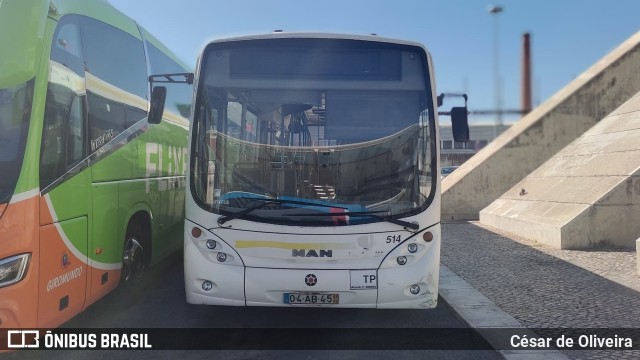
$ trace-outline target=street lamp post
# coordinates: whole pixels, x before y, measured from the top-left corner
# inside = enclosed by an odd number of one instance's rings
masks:
[[[494,87],[495,95],[496,123],[494,129],[494,139],[498,134],[498,127],[502,125],[502,108],[500,79],[499,56],[499,28],[498,15],[503,11],[503,7],[499,6],[490,6],[488,9],[489,13],[493,15],[494,49]]]

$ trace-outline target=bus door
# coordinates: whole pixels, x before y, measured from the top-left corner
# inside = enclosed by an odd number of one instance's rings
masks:
[[[90,173],[87,162],[86,99],[82,46],[76,17],[66,16],[58,23],[54,32],[48,69],[49,70],[39,168],[41,196],[40,205],[40,263],[38,319],[38,327],[56,327],[84,309],[89,271],[87,264],[88,242],[88,210],[90,206]],[[51,26],[57,24],[52,21],[47,24]]]

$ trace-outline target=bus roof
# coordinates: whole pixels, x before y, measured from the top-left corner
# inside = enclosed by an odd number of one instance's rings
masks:
[[[306,32],[278,32],[280,31],[271,33],[217,39],[210,41],[209,44],[216,43],[231,42],[251,40],[270,39],[293,39],[297,38],[320,39],[334,39],[355,40],[375,42],[395,44],[414,46],[422,48],[428,53],[428,51],[424,45],[420,43],[411,41],[390,38],[380,37],[376,35],[358,35],[352,34],[330,33]]]
[[[130,17],[111,5],[108,1],[102,0],[92,1],[80,0],[55,0],[50,3],[53,4],[54,12],[49,11],[49,16],[53,18],[58,19],[67,14],[75,14],[84,15],[96,19],[125,31],[138,39],[143,38],[151,43],[160,50],[185,69],[189,69],[193,66],[188,66],[154,36]]]
[[[136,22],[114,7],[108,2],[104,0],[92,1],[66,0],[56,0],[51,2],[52,5],[49,12],[49,17],[58,20],[65,15],[70,14],[75,14],[87,16],[96,19],[125,31],[130,34],[139,39],[141,38],[140,31],[139,33]]]

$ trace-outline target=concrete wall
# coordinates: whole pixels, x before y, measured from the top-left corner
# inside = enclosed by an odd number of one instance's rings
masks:
[[[640,31],[595,64],[573,81],[506,131],[450,175],[443,180],[442,215],[444,220],[473,220],[478,219],[480,211],[559,151],[640,90]]]
[[[605,246],[633,248],[640,234],[640,91],[638,93],[580,137],[566,147],[480,212],[480,222],[557,248],[568,249],[585,249]]]

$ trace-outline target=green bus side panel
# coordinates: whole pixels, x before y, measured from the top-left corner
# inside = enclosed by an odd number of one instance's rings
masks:
[[[134,214],[141,212],[148,213],[151,217],[152,257],[153,262],[180,248],[182,243],[182,238],[176,235],[176,230],[179,230],[181,235],[184,213],[184,186],[179,186],[185,184],[183,180],[176,178],[151,178],[146,180],[119,182],[119,222],[121,226],[121,238],[124,239],[127,224]],[[182,217],[177,217],[174,213],[179,213]]]
[[[108,182],[113,181],[137,179],[145,177],[144,168],[141,167],[138,161],[138,153],[140,149],[144,150],[144,143],[141,143],[141,137],[137,137],[135,140],[128,143],[124,146],[96,162],[92,164],[92,180],[94,183],[99,182]]]
[[[187,138],[188,134],[186,128],[164,121],[157,125],[148,125],[148,131],[138,137],[133,141],[96,163],[93,167],[93,182],[101,182],[128,179],[138,179],[150,177],[162,177],[178,175],[186,176]]]
[[[150,130],[130,142],[59,185],[49,192],[51,203],[59,221],[89,215],[92,230],[89,251],[85,254],[92,259],[107,264],[120,263],[126,228],[131,217],[138,212],[146,212],[152,219],[153,259],[160,258],[181,246],[184,209],[186,158],[186,141],[187,131],[181,127],[169,123],[158,125],[152,125]],[[68,235],[71,242],[75,243],[75,238]]]
[[[119,237],[119,230],[122,224],[119,224],[118,217],[119,204],[117,195],[118,187],[118,183],[106,183],[102,184],[93,184],[93,224],[92,231],[91,258],[102,263],[120,263],[122,260],[122,253],[124,242],[124,238]],[[94,255],[99,248],[102,252],[98,255]]]
[[[84,170],[68,179],[53,189],[48,194],[58,219],[60,221],[88,215],[91,207],[91,191],[90,187],[91,181],[91,172],[89,168],[85,168]]]
[[[106,202],[117,203],[117,233],[109,233],[119,242],[123,243],[127,226],[131,218],[138,212],[144,212],[151,217],[152,262],[179,248],[182,242],[182,231],[184,215],[184,199],[187,147],[187,128],[165,121],[157,125],[148,125],[147,130],[129,143],[92,165],[92,175],[94,186],[94,197],[98,188],[108,188],[111,196],[105,195],[104,199],[94,198],[94,211],[102,211],[107,207],[113,210]],[[111,247],[109,251],[115,250],[122,251],[122,243],[115,247]],[[109,255],[109,259],[120,259],[120,253]],[[93,213],[96,220],[104,218],[99,213]],[[96,238],[93,242],[107,241]],[[97,224],[93,229],[98,229],[102,224]],[[111,212],[103,216],[115,215]],[[116,221],[109,218],[109,222]],[[99,236],[95,230],[94,235]]]

